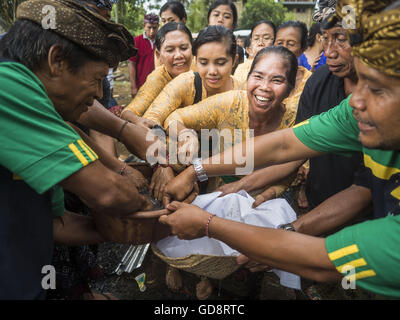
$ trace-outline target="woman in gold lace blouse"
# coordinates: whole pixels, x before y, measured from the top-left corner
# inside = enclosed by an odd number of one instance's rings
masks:
[[[155,54],[162,63],[162,65],[156,68],[148,77],[146,81],[130,104],[121,112],[121,117],[134,123],[143,122],[142,117],[151,104],[168,83],[179,75],[190,70],[192,59],[192,36],[190,31],[183,23],[171,22],[162,27],[158,32],[155,41],[156,50]]]
[[[193,53],[196,57],[196,68],[201,79],[201,88],[198,92],[195,85],[195,73],[191,71],[180,75],[168,83],[143,116],[145,118],[152,121],[157,124],[162,126],[167,117],[176,109],[185,107],[194,104],[196,94],[199,95],[200,101],[213,95],[231,90],[238,90],[243,88],[243,84],[238,81],[235,77],[231,76],[232,68],[236,58],[236,39],[231,30],[221,26],[209,26],[201,31],[193,44]]]
[[[283,100],[288,96],[295,85],[297,70],[297,59],[292,52],[283,47],[272,46],[261,50],[256,56],[249,74],[247,84],[247,90],[232,91],[216,95],[192,106],[177,110],[168,117],[164,124],[168,130],[170,137],[177,137],[181,134],[187,135],[188,128],[198,132],[202,129],[216,129],[220,131],[226,129],[232,133],[232,143],[223,147],[230,147],[234,144],[240,142],[249,136],[249,129],[254,130],[254,137],[270,132],[293,126],[296,115],[296,111],[284,105]],[[231,177],[222,177],[222,181],[208,189],[211,191],[221,183],[233,181]],[[282,193],[287,186],[287,182],[277,187],[277,193]],[[193,134],[186,142],[196,144],[197,136]],[[237,130],[241,131],[241,135],[237,135]]]

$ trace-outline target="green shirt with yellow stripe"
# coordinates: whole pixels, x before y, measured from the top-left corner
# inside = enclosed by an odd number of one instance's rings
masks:
[[[326,247],[330,258],[338,270],[361,287],[379,294],[394,297],[400,297],[400,183],[400,159],[398,151],[371,149],[364,147],[359,140],[359,129],[349,104],[350,96],[336,107],[318,116],[313,117],[301,123],[294,127],[294,132],[298,139],[308,147],[319,152],[349,155],[356,151],[363,151],[365,167],[371,172],[369,182],[373,199],[375,220],[362,223],[344,229],[326,239]]]
[[[39,79],[27,68],[21,64],[12,62],[1,62],[0,67],[0,77],[3,84],[7,84],[7,90],[0,90],[0,144],[2,148],[0,155],[0,165],[13,173],[14,180],[22,180],[38,193],[42,194],[52,188],[54,196],[53,201],[54,215],[61,215],[64,211],[62,189],[56,185],[61,181],[90,163],[99,158],[71,127],[65,123],[54,107]]]
[[[31,71],[21,64],[12,62],[5,62],[0,58],[0,133],[0,247],[0,299],[16,299],[21,300],[44,299],[46,294],[42,284],[43,279],[42,268],[46,265],[51,265],[53,252],[53,218],[64,213],[64,195],[59,183],[84,167],[95,161],[98,157],[81,139],[79,135],[65,122],[55,109],[42,83]]]

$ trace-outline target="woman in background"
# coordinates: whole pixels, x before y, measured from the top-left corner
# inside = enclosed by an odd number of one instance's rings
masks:
[[[276,28],[274,24],[269,20],[258,21],[252,28],[249,36],[250,42],[248,50],[249,57],[246,61],[238,66],[234,74],[237,79],[243,82],[246,82],[254,58],[260,50],[266,47],[273,45],[275,37]]]
[[[228,0],[218,0],[212,3],[209,9],[207,17],[209,26],[216,25],[221,25],[233,31],[235,30],[237,26],[238,18],[237,9],[234,3]]]
[[[321,23],[316,23],[311,26],[308,34],[307,41],[307,48],[302,55],[298,58],[299,62],[299,66],[303,66],[309,71],[313,72],[326,63],[326,58],[323,51],[322,42],[322,38]]]
[[[121,118],[128,120],[136,124],[141,124],[152,127],[142,117],[149,107],[168,83],[181,74],[189,71],[192,61],[192,36],[190,30],[182,23],[172,22],[163,26],[158,32],[155,39],[156,55],[162,63],[159,67],[154,70],[148,77],[146,81],[130,104],[122,111]]]

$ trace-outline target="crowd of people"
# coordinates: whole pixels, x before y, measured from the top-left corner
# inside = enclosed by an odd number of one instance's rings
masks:
[[[96,228],[94,220],[96,213],[124,218],[138,211],[148,211],[154,208],[145,191],[164,205],[165,213],[158,222],[170,226],[172,234],[188,240],[206,236],[220,240],[241,253],[236,262],[257,271],[275,267],[315,281],[340,281],[344,278],[373,293],[389,297],[400,298],[400,228],[399,158],[400,136],[395,129],[400,123],[400,71],[399,67],[400,1],[320,1],[311,28],[301,21],[285,21],[276,26],[268,17],[254,23],[249,36],[241,43],[234,33],[238,23],[238,12],[231,0],[217,0],[210,6],[207,16],[208,25],[194,37],[188,27],[185,7],[178,1],[169,1],[162,6],[158,15],[150,12],[143,17],[143,34],[133,37],[125,27],[111,21],[111,10],[116,0],[28,0],[18,7],[15,23],[0,40],[0,81],[5,89],[0,91],[0,140],[3,147],[0,157],[1,188],[0,241],[0,281],[0,299],[115,299],[112,294],[92,291],[87,280],[102,276],[96,261],[96,244],[108,241]],[[221,197],[244,190],[255,198],[253,208],[276,197],[310,210],[295,221],[273,229],[253,226],[221,218],[182,201],[196,189],[202,194],[219,191]],[[131,101],[123,110],[113,96],[113,73],[122,61],[128,61]],[[149,150],[168,150],[167,154],[156,152],[151,181],[119,158],[115,146],[119,140],[135,158],[143,162],[149,161]],[[232,139],[224,139],[218,150],[199,134],[204,129],[230,133]],[[57,290],[45,290],[42,285],[43,267],[49,265],[56,267]],[[57,13],[57,29],[42,28],[45,5],[52,5]],[[167,265],[166,280],[169,289],[177,290],[183,285],[178,270]],[[207,279],[202,279],[197,287],[197,298],[209,298],[212,289]],[[355,9],[355,26],[349,29],[342,8],[349,5]],[[253,161],[255,170],[243,173],[244,164],[236,158],[238,154]]]

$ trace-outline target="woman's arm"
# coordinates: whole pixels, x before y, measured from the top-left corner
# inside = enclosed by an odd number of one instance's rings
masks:
[[[143,116],[143,117],[152,121],[157,124],[162,126],[169,115],[178,108],[184,107],[193,104],[194,96],[194,73],[190,71],[180,75],[168,83],[153,102]]]
[[[79,215],[71,212],[66,211],[62,217],[58,217],[53,219],[53,225],[54,241],[59,244],[74,246],[87,244],[89,245],[104,242],[105,240],[96,229],[95,225],[92,218],[88,216]]]

